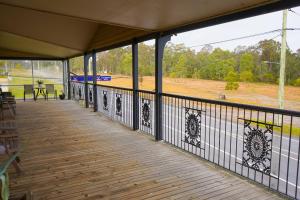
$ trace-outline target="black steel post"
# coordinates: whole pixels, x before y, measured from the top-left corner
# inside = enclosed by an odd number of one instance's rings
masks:
[[[66,95],[67,93],[67,73],[66,64],[66,60],[62,60],[61,63],[62,61],[62,66],[63,72],[62,76],[63,84],[63,91]]]
[[[138,130],[139,128],[139,105],[138,82],[138,44],[135,40],[132,44],[132,71],[133,89],[133,130]]]
[[[68,100],[72,99],[71,98],[71,91],[70,76],[70,69],[69,60],[68,58],[65,62],[66,64],[67,78],[67,92]]]
[[[93,98],[94,108],[94,112],[97,112],[98,110],[97,94],[97,73],[96,58],[96,54],[95,50],[93,50],[92,55],[92,60],[93,76]]]
[[[88,70],[89,60],[89,56],[88,54],[84,54],[84,80],[85,96],[85,107],[87,108],[89,107],[88,96]]]
[[[170,41],[171,37],[170,35],[165,35],[167,36],[158,36],[155,40],[155,139],[158,140],[162,140],[162,102],[162,71],[163,71],[162,67],[163,55],[165,46],[168,41]]]

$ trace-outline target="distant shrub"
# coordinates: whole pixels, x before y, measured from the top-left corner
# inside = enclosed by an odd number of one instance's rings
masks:
[[[240,80],[243,82],[253,82],[254,81],[254,77],[252,72],[250,71],[244,71],[240,73]]]
[[[239,83],[237,82],[227,82],[226,87],[225,85],[225,90],[237,90],[239,87]]]
[[[237,82],[239,79],[238,74],[236,72],[232,71],[228,72],[224,79],[225,81],[230,82]]]
[[[265,73],[267,74],[264,74],[262,78],[264,79],[261,81],[271,83],[275,82],[275,76],[274,78],[273,74],[269,73]]]
[[[294,81],[294,86],[300,87],[300,77]]]

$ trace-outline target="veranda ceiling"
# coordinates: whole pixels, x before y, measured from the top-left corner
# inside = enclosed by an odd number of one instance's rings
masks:
[[[103,49],[113,45],[156,33],[169,31],[175,33],[199,27],[206,22],[220,23],[234,19],[272,11],[294,6],[300,5],[300,0],[185,0],[0,0],[0,57],[15,58],[66,58],[82,54],[93,49]]]

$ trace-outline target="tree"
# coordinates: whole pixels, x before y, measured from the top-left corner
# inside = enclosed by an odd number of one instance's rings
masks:
[[[271,39],[272,40],[264,40],[259,42],[257,48],[260,53],[261,61],[266,62],[267,62],[268,67],[268,71],[269,73],[278,74],[279,70],[279,66],[273,62],[278,62],[280,59],[280,51],[281,45],[280,43],[276,41]]]
[[[131,75],[132,71],[132,57],[131,53],[125,53],[125,56],[124,54],[120,64],[120,73],[123,75]]]
[[[294,86],[296,86],[300,87],[300,77],[294,81]]]
[[[152,76],[154,75],[155,65],[155,61],[154,54],[155,50],[154,45],[147,45],[143,43],[139,44],[139,55],[138,59],[139,65],[139,71],[140,76]]]
[[[296,52],[296,56],[299,57],[300,57],[300,50],[299,48]]]
[[[211,45],[204,46],[199,52],[187,47],[183,44],[176,44],[168,43],[164,51],[163,68],[163,74],[165,77],[184,78],[197,78],[213,80],[217,80],[237,83],[239,79],[244,82],[250,82],[255,81],[262,82],[275,83],[278,78],[279,68],[278,62],[280,57],[280,43],[274,40],[262,40],[257,45],[251,46],[238,46],[232,51],[224,50],[220,48],[213,49]],[[131,46],[119,48],[103,52],[97,54],[98,61],[97,64],[99,71],[129,76],[132,70],[131,51]],[[154,76],[155,66],[155,60],[154,55],[155,49],[155,45],[147,45],[144,43],[139,43],[139,77],[148,76]],[[300,48],[297,52],[293,52],[288,48],[286,62],[286,78],[287,84],[293,85],[300,76]],[[83,57],[78,57],[71,60],[71,71],[76,73],[83,74]],[[228,81],[233,74],[239,78],[233,81]]]
[[[226,76],[224,80],[228,82],[237,82],[239,79],[239,77],[237,73],[233,71],[230,71]]]
[[[239,86],[238,82],[237,82],[239,78],[238,79],[238,74],[236,72],[232,71],[231,71],[226,75],[225,80],[226,81],[227,81],[225,88],[225,90],[236,90],[240,87]]]
[[[253,55],[249,53],[243,53],[241,56],[240,60],[239,71],[240,73],[246,71],[250,71],[251,73],[254,69],[255,65]]]
[[[76,74],[83,74],[84,68],[83,70],[84,66],[83,61],[84,61],[83,56],[78,56],[80,57],[76,57],[69,60],[70,67],[70,71]]]

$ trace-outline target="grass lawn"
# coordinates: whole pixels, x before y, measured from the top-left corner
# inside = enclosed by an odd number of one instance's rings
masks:
[[[12,79],[8,81],[8,84],[11,85],[16,85],[14,86],[10,86],[8,90],[14,95],[16,99],[23,99],[24,95],[24,84],[32,84],[32,80],[33,79],[29,78],[13,77]],[[59,93],[60,95],[62,88],[63,90],[63,85],[58,83],[54,81],[56,80],[44,80],[44,84],[55,84],[55,88],[57,91],[59,96]],[[37,83],[35,81],[35,86],[33,87],[37,87]],[[28,96],[29,98],[29,95],[25,95]],[[42,98],[41,96],[38,97]]]

